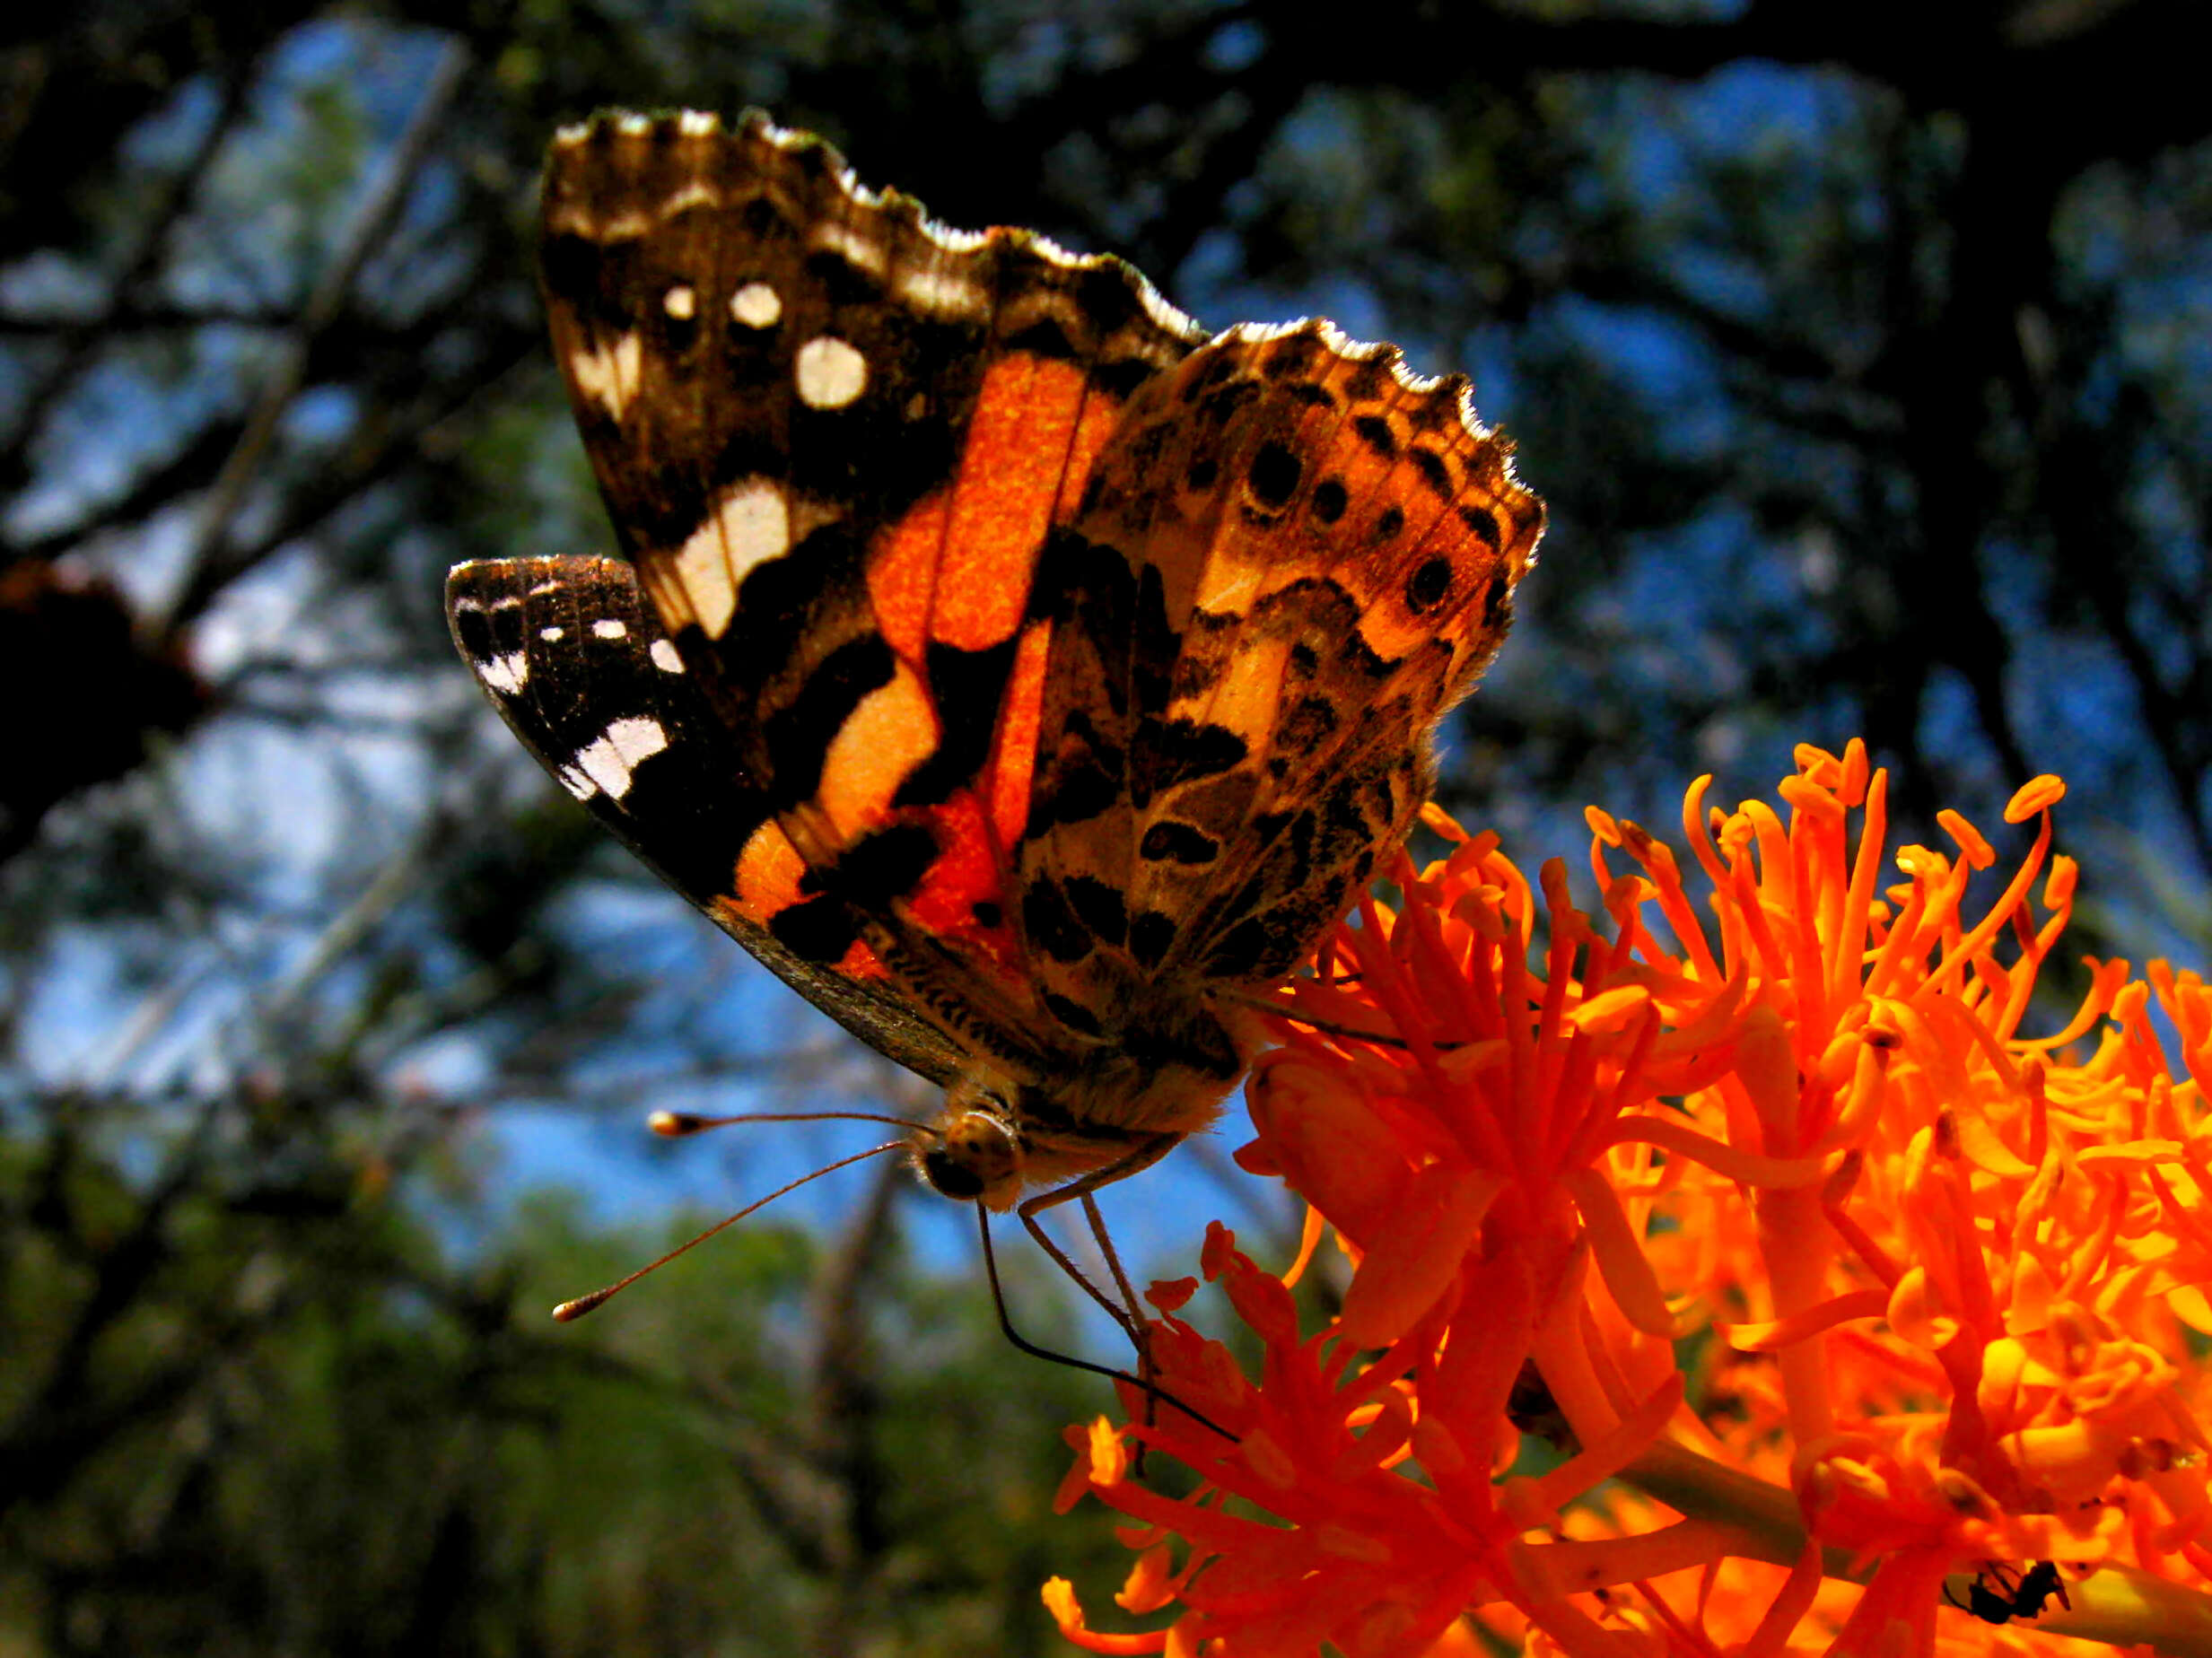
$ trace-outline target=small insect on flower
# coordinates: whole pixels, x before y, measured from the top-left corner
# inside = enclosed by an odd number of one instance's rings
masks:
[[[1962,1605],[1945,1584],[1945,1601],[1988,1623],[2001,1626],[2015,1619],[2034,1619],[2054,1596],[2067,1610],[2072,1605],[2056,1562],[2044,1559],[2016,1576],[2001,1562],[1987,1562],[1968,1586],[1968,1601]]]

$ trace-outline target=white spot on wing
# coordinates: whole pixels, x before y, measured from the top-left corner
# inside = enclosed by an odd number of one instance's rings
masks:
[[[756,476],[744,480],[726,492],[714,515],[687,539],[676,556],[676,566],[698,623],[710,638],[721,639],[735,610],[738,590],[751,570],[788,552],[791,543],[789,514],[780,488],[770,479]]]
[[[558,625],[549,625],[539,629],[539,638],[547,642],[556,642],[564,636],[565,629]]]
[[[836,252],[857,267],[879,276],[884,273],[887,252],[881,239],[852,226],[837,221],[829,221],[813,227],[809,239],[814,247]]]
[[[809,341],[798,351],[793,372],[800,397],[812,407],[828,409],[846,407],[862,393],[867,382],[867,364],[860,353],[844,341],[825,334]]]
[[[690,285],[684,284],[671,284],[663,296],[663,307],[666,313],[672,320],[684,321],[691,319],[696,313],[696,293]]]
[[[528,662],[524,653],[519,651],[479,661],[476,665],[478,675],[484,684],[498,693],[511,695],[519,692],[528,679]]]
[[[619,420],[639,388],[642,372],[642,342],[636,332],[627,332],[594,350],[578,351],[570,357],[568,368],[577,388]]]
[[[682,674],[685,670],[680,656],[672,642],[669,639],[661,638],[653,641],[649,650],[649,656],[657,668],[662,671],[673,674]]]
[[[627,631],[625,624],[618,619],[604,618],[592,622],[590,631],[594,637],[606,640],[618,640],[626,636]]]
[[[901,274],[895,289],[903,301],[922,311],[979,319],[988,311],[988,297],[979,284],[949,265],[912,269]]]
[[[731,297],[730,307],[733,319],[741,325],[756,329],[764,329],[774,326],[780,319],[783,309],[781,300],[773,287],[765,282],[754,281],[741,285]]]
[[[662,203],[659,210],[659,217],[663,222],[695,207],[714,208],[721,205],[721,197],[713,186],[704,179],[695,179],[674,192]]]
[[[575,755],[573,769],[616,801],[624,798],[631,786],[635,767],[645,759],[666,749],[668,741],[665,730],[656,720],[638,716],[612,722],[601,737]],[[563,781],[574,790],[567,767],[564,767]]]

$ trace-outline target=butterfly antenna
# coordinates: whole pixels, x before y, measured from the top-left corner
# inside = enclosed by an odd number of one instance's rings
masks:
[[[570,1322],[596,1309],[620,1291],[772,1202],[815,1179],[869,1158],[905,1148],[906,1143],[904,1139],[887,1142],[840,1159],[804,1174],[721,1220],[617,1281],[590,1294],[561,1304],[552,1310],[555,1322]]]
[[[1205,1428],[1235,1444],[1238,1438],[1158,1384],[1142,1376],[1046,1348],[1027,1339],[1014,1328],[1001,1279],[989,1227],[989,1212],[981,1202],[975,1204],[984,1257],[993,1303],[1002,1334],[1016,1349],[1029,1357],[1073,1368],[1137,1387],[1148,1396],[1174,1407]]]
[[[681,1138],[716,1128],[748,1122],[808,1122],[835,1121],[864,1121],[933,1133],[933,1125],[888,1113],[836,1111],[794,1113],[769,1113],[713,1116],[660,1110],[649,1115],[647,1125],[651,1131],[664,1138]]]

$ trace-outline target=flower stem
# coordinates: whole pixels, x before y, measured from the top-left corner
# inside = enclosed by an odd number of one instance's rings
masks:
[[[1690,1518],[1706,1522],[1728,1537],[1732,1554],[1789,1566],[1802,1556],[1807,1535],[1792,1493],[1671,1444],[1662,1443],[1622,1470],[1622,1480]],[[2212,1598],[2134,1567],[2111,1564],[2068,1587],[2071,1610],[2053,1603],[2032,1621],[2036,1631],[2130,1646],[2142,1645],[2173,1658],[2212,1658]],[[1847,1551],[1831,1548],[1823,1552],[1825,1575],[1864,1584],[1871,1575],[1876,1561],[1854,1562]],[[1961,1572],[1945,1580],[1952,1599],[1962,1605],[1968,1600],[1974,1575]]]

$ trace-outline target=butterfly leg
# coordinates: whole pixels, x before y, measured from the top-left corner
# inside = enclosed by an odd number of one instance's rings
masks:
[[[1093,1192],[1085,1192],[1080,1200],[1088,1226],[1112,1277],[1121,1305],[1132,1320],[1141,1322],[1141,1313],[1135,1293],[1115,1246]]]
[[[1164,1133],[1151,1138],[1123,1157],[1065,1185],[1029,1199],[1017,1210],[1032,1236],[1065,1273],[1112,1316],[1129,1337],[1136,1354],[1138,1383],[1145,1396],[1145,1422],[1150,1427],[1159,1397],[1149,1332],[1136,1295],[1107,1231],[1094,1195],[1099,1188],[1143,1170],[1164,1156],[1184,1136]],[[1047,1209],[1078,1200],[1121,1298],[1119,1306],[1091,1281],[1045,1230],[1039,1217]],[[1141,1479],[1143,1446],[1140,1444],[1134,1472]]]
[[[1105,1240],[1102,1222],[1097,1217],[1093,1194],[1099,1189],[1152,1165],[1180,1142],[1182,1135],[1164,1134],[1152,1137],[1121,1158],[1064,1185],[1022,1201],[1017,1211],[1031,1236],[1064,1274],[1111,1315],[1137,1348],[1141,1363],[1146,1354],[1141,1315],[1117,1255]],[[1120,1305],[1096,1285],[1045,1229],[1039,1217],[1047,1210],[1078,1200],[1084,1203],[1124,1302]]]
[[[1106,1228],[1094,1192],[1084,1192],[1080,1200],[1095,1242],[1106,1261],[1129,1317],[1125,1328],[1132,1331],[1138,1363],[1138,1375],[1145,1394],[1144,1420],[1148,1428],[1155,1424],[1157,1410],[1157,1378],[1150,1336],[1137,1296]],[[1141,1479],[1144,1446],[1141,1442],[1133,1469]]]

